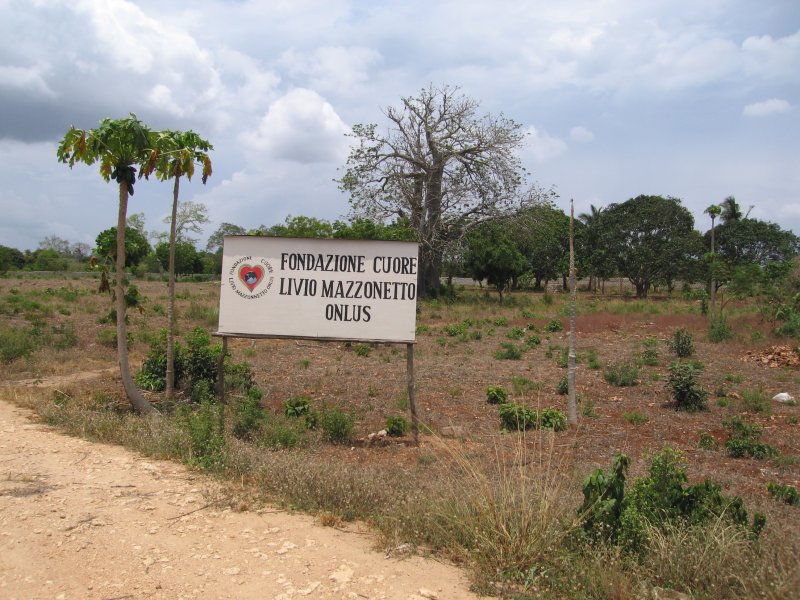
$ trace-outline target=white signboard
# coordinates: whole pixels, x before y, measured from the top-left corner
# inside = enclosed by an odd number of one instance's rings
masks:
[[[226,236],[224,240],[218,332],[223,335],[288,337],[377,341],[413,342],[415,338],[418,254],[418,244],[414,242],[333,240],[241,236]]]

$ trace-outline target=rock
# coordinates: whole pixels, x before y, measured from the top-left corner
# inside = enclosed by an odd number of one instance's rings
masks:
[[[652,587],[650,598],[653,600],[689,600],[689,596],[687,594],[679,592],[675,590],[668,589],[657,587]]]
[[[464,437],[465,433],[465,428],[461,426],[446,426],[441,429],[441,435],[444,437],[449,437],[454,438],[459,437]]]
[[[775,401],[783,403],[790,403],[794,401],[794,399],[789,393],[783,392],[775,395],[772,399]]]

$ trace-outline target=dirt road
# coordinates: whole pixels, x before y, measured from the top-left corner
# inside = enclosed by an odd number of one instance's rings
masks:
[[[452,567],[416,557],[399,560],[374,551],[367,534],[320,526],[312,518],[278,511],[240,512],[217,508],[210,501],[216,484],[176,464],[147,460],[122,449],[66,437],[30,420],[28,412],[0,399],[0,599],[222,599],[360,598],[377,599],[473,599],[464,576]]]

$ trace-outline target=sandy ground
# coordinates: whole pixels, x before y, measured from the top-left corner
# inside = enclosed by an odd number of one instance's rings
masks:
[[[271,510],[240,512],[219,508],[209,501],[217,484],[174,463],[150,461],[119,448],[67,437],[32,421],[27,411],[0,399],[0,599],[187,599],[191,598],[284,599],[294,598],[445,599],[474,598],[462,573],[453,567],[419,557],[389,558],[376,551],[367,533],[320,526],[310,517]]]

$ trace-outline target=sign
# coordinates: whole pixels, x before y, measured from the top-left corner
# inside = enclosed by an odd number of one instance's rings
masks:
[[[415,338],[418,258],[418,244],[414,242],[331,240],[242,236],[224,236],[218,334],[235,336],[261,336],[376,341],[413,342]]]

